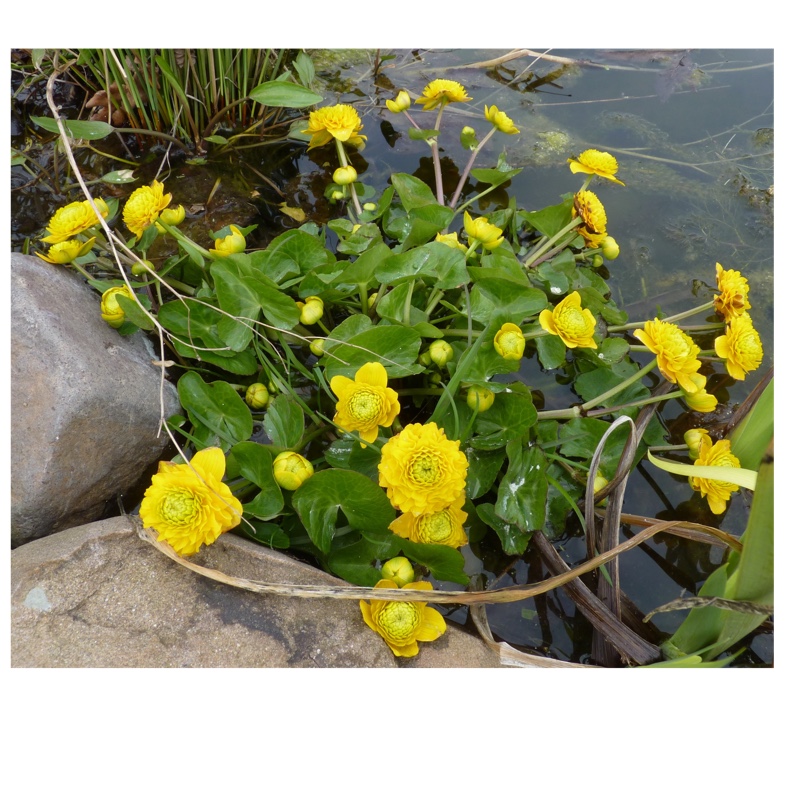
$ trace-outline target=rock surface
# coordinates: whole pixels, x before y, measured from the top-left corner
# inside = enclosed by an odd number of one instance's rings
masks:
[[[384,641],[364,624],[357,602],[348,600],[297,598],[258,594],[219,583],[176,564],[139,537],[132,517],[118,517],[64,531],[16,548],[11,554],[11,667],[497,667],[500,660],[478,639],[452,625],[437,641],[421,644],[419,656],[409,659],[395,658]],[[273,583],[347,585],[335,578],[290,557],[229,534],[193,558],[228,575]]]
[[[108,502],[125,493],[151,471],[168,443],[167,436],[157,437],[160,416],[161,369],[153,365],[154,353],[143,333],[123,337],[99,318],[99,296],[75,272],[34,257],[11,253],[11,542],[13,546],[100,518]],[[174,386],[164,383],[165,418],[177,412],[180,408]]]

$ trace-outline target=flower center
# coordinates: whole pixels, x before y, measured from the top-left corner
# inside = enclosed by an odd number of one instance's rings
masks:
[[[513,351],[516,349],[518,342],[518,334],[514,331],[510,332],[501,333],[498,339],[498,344],[502,351]]]
[[[586,323],[585,317],[580,309],[572,307],[562,309],[559,319],[560,327],[565,331],[569,333],[576,333],[584,330]]]
[[[452,533],[452,525],[449,513],[445,510],[420,517],[418,524],[419,534],[421,543],[429,543],[433,544],[447,541]]]
[[[413,602],[401,602],[388,602],[375,616],[375,621],[386,633],[389,639],[397,642],[409,639],[420,622],[421,618],[421,613],[419,605]]]
[[[348,403],[348,411],[352,417],[361,423],[372,423],[379,415],[382,407],[381,396],[374,390],[370,388],[360,388],[353,393]]]
[[[421,486],[429,487],[439,482],[442,472],[442,467],[440,459],[436,453],[427,450],[423,450],[414,454],[410,460],[408,469],[410,480]]]
[[[162,501],[160,510],[163,519],[174,525],[184,525],[193,521],[199,514],[201,504],[198,498],[188,489],[173,489],[166,494]]]

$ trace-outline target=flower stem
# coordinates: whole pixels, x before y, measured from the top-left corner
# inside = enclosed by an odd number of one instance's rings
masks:
[[[536,250],[530,254],[524,263],[526,267],[530,267],[548,248],[552,248],[554,243],[567,233],[575,228],[582,223],[582,219],[578,216],[565,226],[552,237],[545,237]]]
[[[688,317],[711,309],[714,305],[713,300],[701,305],[665,318],[661,321],[673,323]],[[633,329],[644,325],[646,321],[639,321],[616,326],[608,326],[608,333],[620,332]]]
[[[463,172],[459,182],[449,204],[451,208],[455,208],[456,204],[466,182],[470,171],[475,161],[479,151],[494,133],[497,129],[493,127],[475,148],[472,152],[469,160]]]
[[[438,149],[438,139],[434,138],[430,144],[432,155],[434,170],[437,200],[440,205],[444,205],[444,198],[442,174],[439,154]],[[444,104],[442,104],[439,109],[434,129],[439,131],[444,108]]]

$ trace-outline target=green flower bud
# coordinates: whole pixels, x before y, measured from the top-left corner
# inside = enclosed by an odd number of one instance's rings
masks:
[[[609,260],[613,260],[618,257],[620,250],[619,246],[614,238],[610,236],[606,236],[601,245],[602,252],[604,257]]]
[[[150,261],[142,258],[142,263],[137,262],[132,265],[131,270],[132,274],[136,276],[149,273],[149,270],[155,271],[155,265]]]
[[[494,401],[494,393],[484,387],[476,386],[470,386],[467,391],[467,403],[470,408],[481,413],[489,409],[492,405]]]
[[[336,191],[331,192],[331,199],[335,201],[339,201],[343,199],[344,199],[345,196],[343,192],[339,190],[334,190]]]
[[[270,395],[267,387],[262,383],[255,383],[248,386],[245,396],[245,401],[253,410],[263,410],[270,404]]]
[[[336,169],[333,175],[333,180],[337,185],[344,186],[351,184],[357,180],[357,173],[354,167],[350,165]]]
[[[441,368],[444,368],[448,362],[452,360],[454,356],[454,351],[451,345],[444,340],[439,339],[431,343],[429,350],[431,361]]]
[[[300,310],[300,322],[306,326],[315,324],[322,318],[324,310],[324,303],[319,297],[313,296],[309,296],[304,303],[298,302],[298,307]]]
[[[460,136],[461,145],[466,149],[474,149],[478,144],[474,129],[469,126],[463,126]]]
[[[172,226],[180,225],[185,219],[186,213],[184,208],[181,204],[174,208],[166,208],[161,214],[159,218],[161,220],[165,223]]]
[[[414,568],[410,561],[404,557],[395,557],[384,564],[381,571],[382,578],[394,581],[399,589],[406,585],[414,581]]]
[[[314,473],[314,469],[308,460],[301,455],[291,451],[284,451],[273,460],[273,474],[279,486],[290,491],[294,491]]]
[[[494,348],[501,357],[506,360],[517,360],[521,359],[524,353],[525,345],[525,340],[521,330],[518,326],[512,323],[505,323],[498,331],[494,338]]]
[[[432,362],[430,353],[427,349],[424,353],[420,353],[417,360],[419,364],[425,367],[430,366]]]
[[[132,300],[135,299],[133,293],[125,286],[111,287],[101,295],[101,317],[109,325],[114,328],[120,328],[125,321],[125,314],[118,302],[118,296],[123,295]]]
[[[602,266],[604,262],[603,257],[599,254],[594,254],[592,261],[592,267],[598,268]]]
[[[315,355],[319,357],[324,356],[324,352],[325,338],[316,338],[310,342],[309,347],[311,352]]]

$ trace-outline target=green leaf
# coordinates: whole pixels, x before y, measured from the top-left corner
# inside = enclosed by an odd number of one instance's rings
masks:
[[[477,416],[475,426],[475,434],[469,443],[472,447],[482,450],[494,450],[505,446],[514,439],[526,435],[529,429],[536,425],[537,413],[531,399],[530,390],[524,392],[508,391],[496,394],[493,405],[486,411]]]
[[[335,260],[335,257],[316,236],[298,228],[282,233],[270,242],[265,250],[252,253],[250,264],[277,284],[286,278],[308,273]]]
[[[509,459],[509,465],[498,489],[495,510],[498,516],[506,522],[514,524],[523,531],[540,530],[544,525],[548,484],[546,478],[547,461],[543,451],[537,447],[522,447],[521,439],[514,439],[506,448]]]
[[[251,321],[249,325],[232,318],[223,316],[217,325],[218,333],[229,347],[236,352],[244,351],[253,339],[253,325],[259,320],[261,307],[257,296],[241,278],[235,262],[225,259],[214,262],[211,266],[211,273],[214,278],[217,297],[221,310],[235,317],[242,317]]]
[[[489,320],[500,311],[504,313],[507,321],[514,319],[520,320],[536,314],[548,305],[547,297],[542,291],[530,286],[523,286],[515,281],[498,278],[484,278],[473,284],[470,296],[471,311],[474,319],[484,324],[488,324]]]
[[[137,302],[127,297],[121,293],[117,293],[116,299],[120,307],[124,312],[127,319],[141,329],[149,331],[154,330],[155,324],[147,314],[142,310]],[[143,298],[138,298],[144,302],[149,306],[149,301],[144,301]]]
[[[283,493],[275,481],[272,469],[272,456],[268,448],[261,444],[247,441],[239,443],[232,448],[231,452],[236,460],[241,475],[258,486],[261,490],[254,499],[244,504],[244,511],[262,520],[270,520],[283,511]]]
[[[411,175],[402,173],[396,173],[391,176],[391,181],[399,197],[404,209],[408,212],[412,209],[432,204],[436,204],[437,201],[428,185],[419,179]]]
[[[397,516],[384,491],[372,480],[356,472],[332,468],[315,473],[294,492],[292,502],[312,541],[324,553],[329,553],[335,532],[338,514],[341,509],[351,527],[356,530],[387,534],[389,524]]]
[[[518,215],[527,222],[535,230],[539,231],[549,237],[553,236],[572,221],[572,197],[559,204],[547,207],[537,212],[518,211]]]
[[[408,213],[411,222],[411,226],[402,243],[401,251],[430,241],[440,231],[446,229],[453,217],[454,212],[450,209],[434,203],[428,205],[410,209]]]
[[[471,170],[470,175],[476,179],[480,183],[487,183],[493,188],[497,187],[508,181],[523,170],[520,168],[516,169],[502,170],[491,168],[477,168]]]
[[[403,554],[412,561],[428,568],[436,580],[452,582],[467,586],[470,578],[464,572],[464,557],[458,549],[442,545],[417,543],[394,535],[395,543]]]
[[[377,242],[358,256],[355,261],[346,265],[340,276],[339,285],[357,285],[363,283],[369,285],[376,285],[375,271],[393,254],[391,250],[384,242]]]
[[[534,339],[536,349],[543,369],[548,370],[557,368],[564,363],[566,356],[566,346],[559,336],[547,335]]]
[[[322,102],[324,97],[303,86],[285,81],[267,81],[256,86],[249,94],[250,99],[262,104],[273,107],[294,108],[304,108]]]
[[[110,171],[103,175],[101,179],[104,183],[108,183],[114,185],[120,185],[134,182],[137,180],[134,176],[133,171],[129,169]],[[110,213],[108,217],[113,217],[114,215]]]
[[[492,486],[506,457],[506,452],[502,449],[486,451],[477,450],[470,445],[464,448],[469,463],[466,492],[469,499],[475,499],[484,495]]]
[[[757,469],[765,451],[774,435],[774,380],[770,380],[768,384],[754,406],[740,423],[735,428],[730,438],[732,451],[739,459],[741,466],[750,469]]]
[[[324,561],[325,565],[328,570],[352,584],[373,587],[381,578],[381,573],[374,565],[375,561],[389,558],[396,554],[397,550],[389,538],[385,542],[378,544],[362,536],[359,541],[338,546],[335,541],[329,555]]]
[[[346,343],[330,345],[321,361],[324,362],[325,374],[328,381],[335,375],[346,375],[352,378],[359,367],[368,362],[377,362],[382,363],[391,379],[416,374],[424,369],[416,361],[419,354],[421,339],[420,335],[412,329],[401,325],[390,324],[374,326],[349,338]]]
[[[441,132],[435,129],[419,129],[415,127],[408,128],[408,135],[411,140],[420,141],[438,137]]]
[[[291,547],[291,541],[289,537],[280,526],[274,523],[254,519],[245,521],[234,529],[233,532],[246,537],[274,549],[285,549]]]
[[[292,63],[299,78],[303,86],[309,87],[313,81],[315,76],[315,68],[314,63],[310,56],[303,51],[298,53],[297,57]]]
[[[333,467],[352,470],[360,473],[375,481],[379,480],[377,466],[381,458],[381,453],[372,448],[362,447],[360,443],[351,439],[338,439],[330,443],[325,452],[325,460]]]
[[[532,535],[532,531],[523,532],[516,525],[505,522],[496,514],[492,503],[487,503],[475,507],[479,518],[498,534],[503,551],[509,555],[520,555],[524,553]]]
[[[657,467],[670,473],[684,476],[710,479],[735,484],[752,490],[756,489],[757,471],[740,468],[720,466],[698,466],[686,464],[656,457],[648,449],[647,458]]]
[[[86,121],[64,120],[64,125],[71,138],[76,139],[93,140],[102,139],[114,132],[114,127],[105,122],[95,121]],[[31,116],[30,120],[40,127],[52,133],[60,133],[59,127],[55,119],[48,117]]]
[[[278,395],[270,405],[265,414],[263,423],[264,429],[274,445],[282,450],[294,450],[300,443],[305,432],[304,421],[304,413],[301,406],[285,395]]]
[[[247,440],[251,437],[253,425],[251,412],[242,399],[226,381],[217,381],[207,384],[196,372],[186,372],[179,379],[177,385],[180,402],[194,425],[203,427],[231,445]]]

